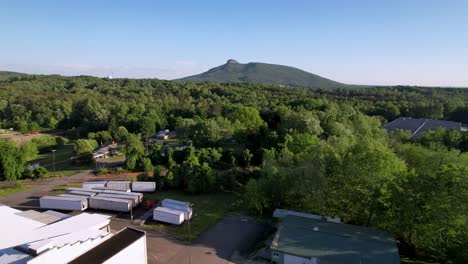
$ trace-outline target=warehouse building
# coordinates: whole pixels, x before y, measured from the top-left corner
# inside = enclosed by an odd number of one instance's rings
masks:
[[[84,213],[72,216],[52,211],[42,213],[34,211],[20,211],[0,204],[0,218],[2,219],[0,227],[0,263],[13,263],[17,264],[26,263],[30,264],[51,263],[68,263],[91,251],[95,247],[107,241],[124,245],[113,256],[112,263],[128,263],[128,256],[132,256],[133,263],[146,263],[146,237],[143,231],[128,231],[124,230],[116,235],[110,234],[110,217],[105,215]],[[120,233],[138,233],[138,239],[129,239]],[[95,260],[88,263],[101,263]]]
[[[329,263],[356,264],[366,263],[367,264],[400,264],[398,251],[396,244],[392,237],[388,234],[382,231],[376,229],[333,222],[325,220],[288,214],[281,219],[278,229],[271,244],[272,262],[279,264],[306,264]]]

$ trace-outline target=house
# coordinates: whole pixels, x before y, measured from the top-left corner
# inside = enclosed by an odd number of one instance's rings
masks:
[[[166,129],[158,131],[157,136],[156,134],[156,139],[159,140],[163,140],[172,139],[176,137],[176,132],[174,131],[170,131],[169,129]]]
[[[120,154],[119,149],[121,145],[117,142],[113,141],[110,141],[105,143],[97,149],[97,151],[93,154],[93,158],[95,159],[102,158],[107,158],[111,156],[119,155]]]
[[[161,140],[165,140],[169,139],[169,133],[170,133],[169,129],[164,129],[166,130],[161,130],[157,133],[156,138],[156,139]]]
[[[387,124],[382,127],[387,130],[388,133],[390,133],[394,130],[398,129],[407,130],[411,132],[412,136],[416,137],[420,136],[427,131],[431,130],[435,130],[439,128],[449,129],[452,130],[465,131],[462,125],[463,124],[459,122],[440,120],[436,120],[415,118],[405,117],[400,117]]]
[[[17,210],[0,204],[0,217],[2,221],[0,228],[0,263],[31,264],[42,264],[67,263],[82,259],[87,255],[88,263],[146,263],[146,236],[143,231],[126,229],[114,235],[109,231],[110,216],[92,213],[83,213],[72,216],[53,211],[37,212],[32,210],[24,211]],[[96,246],[111,248],[110,252],[105,252],[106,256],[89,255]],[[92,260],[89,256],[95,256]]]
[[[33,163],[29,166],[30,171],[31,170],[33,170],[37,168],[41,167],[40,164],[40,162],[35,162]]]
[[[362,263],[371,264],[399,264],[400,262],[398,250],[394,239],[388,234],[377,229],[333,222],[313,217],[307,217],[289,214],[285,214],[281,219],[276,233],[270,246],[272,263],[281,264],[337,263],[346,264],[358,264]]]

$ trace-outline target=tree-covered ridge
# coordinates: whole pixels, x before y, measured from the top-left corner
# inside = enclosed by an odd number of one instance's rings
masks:
[[[201,82],[207,82],[226,83],[230,82],[253,83],[283,85],[287,85],[296,87],[319,88],[333,88],[346,87],[346,85],[299,69],[287,66],[263,63],[253,63],[241,64],[234,60],[229,60],[226,64],[213,68],[203,73],[179,79],[180,81]]]
[[[219,191],[233,191],[241,194],[246,207],[258,214],[269,214],[278,207],[326,215],[337,215],[349,223],[379,227],[393,233],[399,242],[401,253],[423,256],[443,262],[466,263],[468,259],[464,247],[468,241],[468,153],[468,134],[457,131],[435,130],[414,139],[408,132],[396,130],[389,135],[381,127],[386,121],[402,116],[448,119],[466,122],[468,90],[407,87],[390,87],[324,90],[301,89],[267,85],[238,83],[224,84],[207,83],[197,84],[144,79],[103,79],[90,77],[32,76],[12,77],[0,83],[0,119],[2,128],[12,127],[20,131],[58,129],[65,131],[69,137],[76,139],[76,153],[90,152],[89,146],[112,139],[127,143],[124,149],[127,170],[155,171],[158,188],[180,189],[192,194]],[[12,143],[0,142],[1,179],[22,178],[26,154],[36,151],[33,146],[16,146]],[[176,131],[181,144],[174,147],[156,144],[150,154],[146,153],[145,139],[164,127]],[[34,144],[46,147],[51,144],[47,141]]]

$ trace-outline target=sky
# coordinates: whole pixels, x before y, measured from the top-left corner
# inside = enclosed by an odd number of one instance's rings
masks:
[[[468,87],[468,1],[464,0],[240,0],[175,0],[131,1],[77,0],[73,1],[29,0],[0,0],[0,70],[47,74],[113,76],[118,77],[174,79],[200,73],[224,63],[231,58],[243,63],[252,62],[262,62],[292,66],[338,81],[351,84],[389,85],[460,86]]]

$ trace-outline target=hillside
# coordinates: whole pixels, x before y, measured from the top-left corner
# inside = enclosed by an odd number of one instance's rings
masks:
[[[234,82],[257,83],[294,86],[316,88],[335,88],[348,86],[345,84],[333,81],[311,73],[292,67],[272,64],[260,63],[251,63],[243,64],[231,59],[225,64],[211,69],[206,72],[200,74],[178,79],[178,81],[203,82],[208,81],[221,83]]]
[[[6,71],[0,71],[0,81],[9,79],[10,78],[16,76],[21,76],[26,74],[23,73],[14,72]]]

